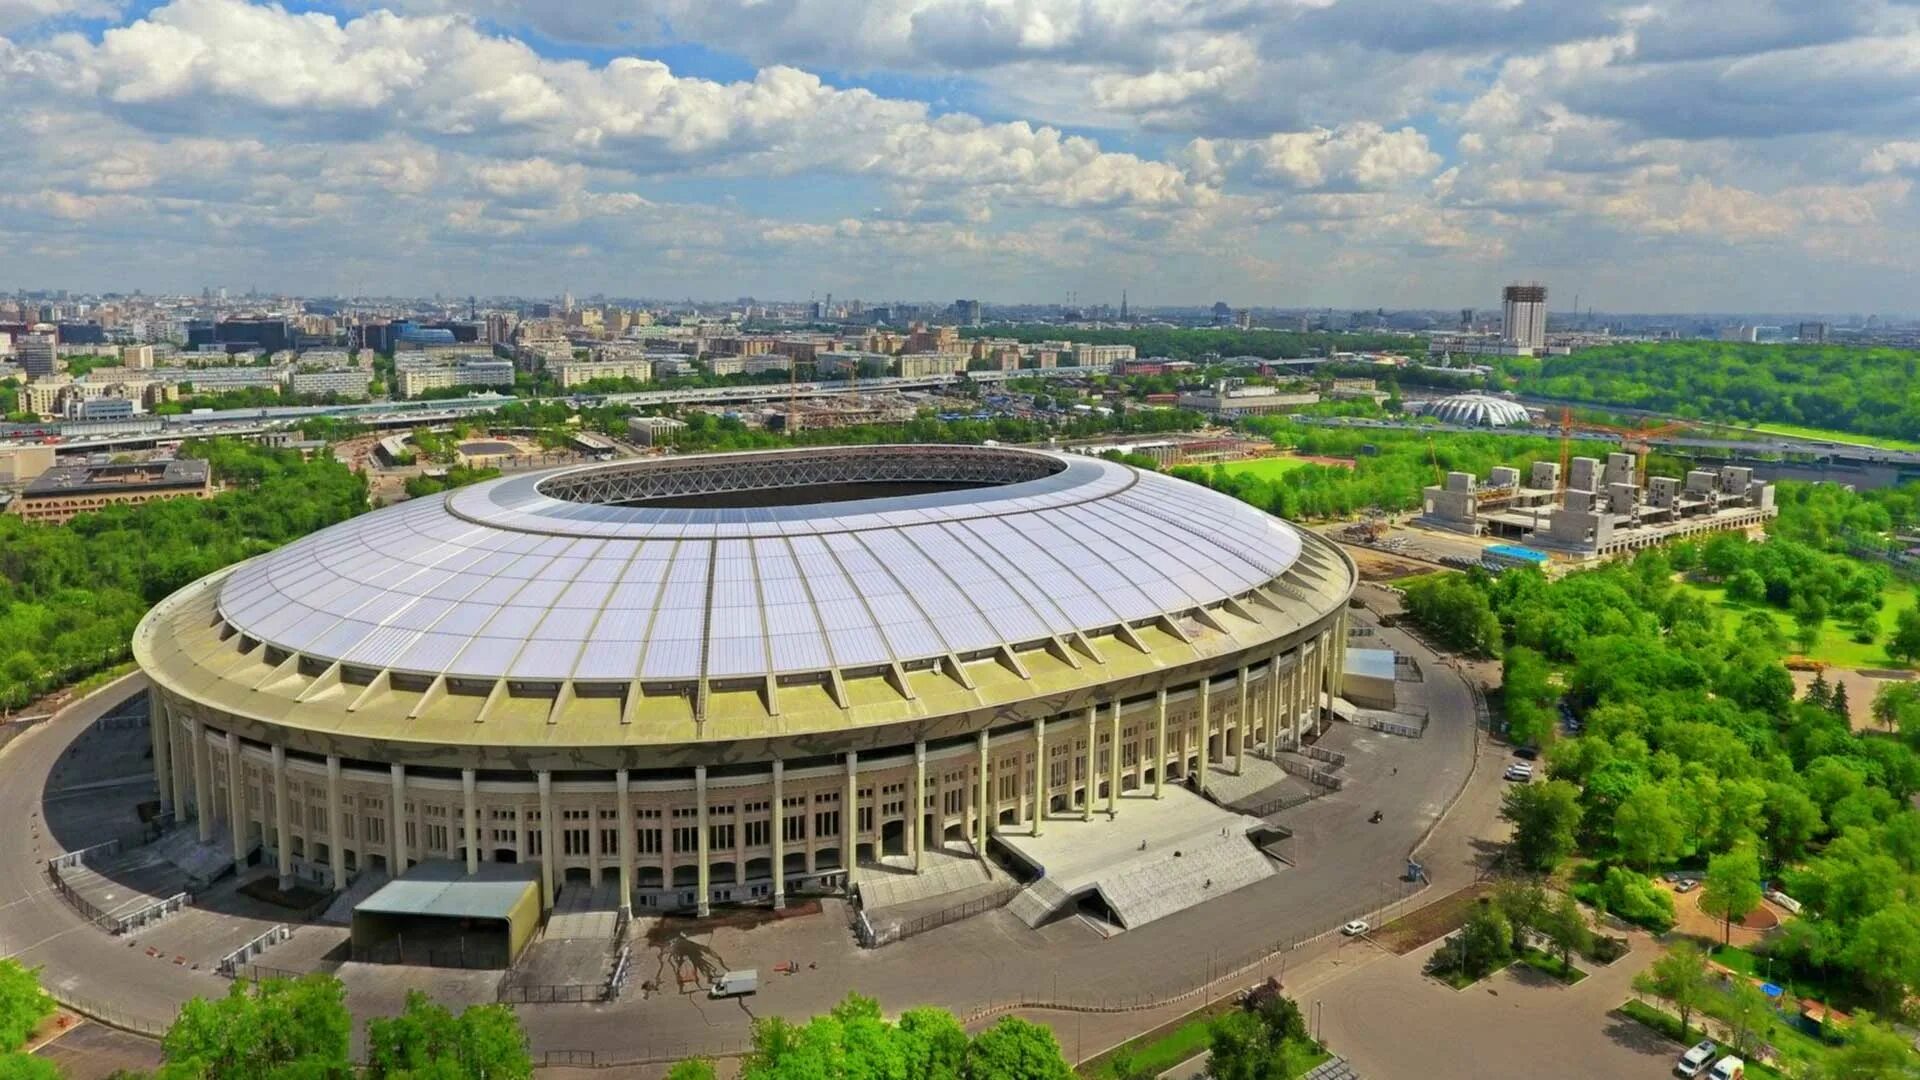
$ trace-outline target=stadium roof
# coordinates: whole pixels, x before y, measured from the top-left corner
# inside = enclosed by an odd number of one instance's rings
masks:
[[[992,447],[890,446],[834,448],[625,461],[500,479],[364,515],[242,565],[220,587],[218,612],[238,632],[301,657],[367,669],[475,680],[622,682],[765,679],[783,674],[881,667],[985,653],[1176,617],[1267,586],[1301,559],[1302,540],[1292,527],[1231,498],[1176,479],[1093,458]]]
[[[1531,424],[1531,416],[1525,406],[1507,399],[1483,394],[1468,393],[1450,396],[1427,403],[1422,414],[1445,422],[1466,426],[1526,426]]]

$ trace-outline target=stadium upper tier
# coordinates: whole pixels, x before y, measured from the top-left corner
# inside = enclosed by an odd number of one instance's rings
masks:
[[[915,446],[713,456],[599,466],[497,480],[342,523],[240,568],[220,590],[219,613],[239,633],[307,657],[368,668],[481,680],[666,681],[749,678],[913,662],[1027,645],[1219,604],[1284,574],[1301,553],[1298,533],[1277,519],[1193,485],[1106,461],[996,448]]]

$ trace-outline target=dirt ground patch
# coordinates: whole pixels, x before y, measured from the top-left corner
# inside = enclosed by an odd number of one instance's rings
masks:
[[[1481,898],[1491,894],[1491,886],[1484,884],[1475,884],[1456,891],[1385,925],[1368,935],[1371,942],[1399,955],[1404,955],[1457,929],[1468,920]]]
[[[1881,688],[1896,680],[1883,677],[1865,670],[1829,668],[1823,673],[1828,686],[1845,685],[1848,699],[1848,712],[1851,730],[1859,731],[1878,727],[1871,714],[1872,701]],[[1790,671],[1797,692],[1803,694],[1816,677],[1812,671]]]
[[[1379,582],[1389,582],[1414,575],[1430,573],[1435,569],[1433,565],[1421,563],[1362,547],[1343,545],[1356,564],[1362,581]]]
[[[1699,904],[1704,888],[1697,888],[1687,893],[1673,893],[1676,918],[1675,930],[1683,934],[1744,946],[1758,944],[1780,925],[1780,915],[1764,902],[1732,925],[1730,935],[1721,920],[1702,911]],[[1672,887],[1662,880],[1657,886],[1672,893]]]

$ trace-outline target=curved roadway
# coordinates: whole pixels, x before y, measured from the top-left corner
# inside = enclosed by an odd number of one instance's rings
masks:
[[[854,948],[832,900],[822,916],[785,919],[750,929],[705,925],[683,939],[664,934],[651,944],[635,932],[635,985],[615,1004],[520,1007],[534,1050],[586,1050],[621,1059],[735,1051],[744,1045],[753,1014],[800,1018],[827,1010],[851,989],[877,997],[890,1012],[923,1003],[944,1006],[962,1015],[1020,998],[1091,1005],[1177,994],[1255,957],[1264,947],[1307,941],[1348,919],[1405,901],[1413,890],[1399,882],[1407,853],[1421,843],[1467,783],[1477,747],[1470,691],[1455,671],[1394,630],[1393,644],[1421,658],[1432,721],[1425,739],[1411,740],[1334,724],[1326,743],[1348,751],[1348,789],[1287,812],[1278,819],[1293,829],[1294,868],[1187,912],[1105,940],[1074,918],[1031,932],[1004,911],[990,912],[873,952]],[[65,850],[40,820],[48,775],[67,748],[96,718],[146,685],[137,673],[62,711],[0,753],[0,817],[23,824],[0,836],[0,953],[42,967],[42,980],[71,1006],[134,1030],[162,1028],[189,997],[225,994],[225,980],[154,959],[88,924],[48,886],[44,860]],[[761,968],[763,989],[755,998],[715,1003],[699,992],[674,992],[674,958],[697,955],[711,965]],[[341,973],[357,1002],[380,1003],[401,972],[350,964]],[[1471,857],[1463,850],[1429,859],[1437,895],[1472,878]],[[659,977],[667,992],[643,995],[636,984]],[[796,975],[773,975],[775,964],[797,959]],[[1367,823],[1376,808],[1385,821]]]

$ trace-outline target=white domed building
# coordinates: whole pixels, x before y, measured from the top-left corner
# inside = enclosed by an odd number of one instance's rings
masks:
[[[335,889],[368,870],[397,876],[419,861],[525,864],[550,907],[557,882],[616,883],[622,907],[707,912],[711,904],[784,901],[788,891],[843,887],[849,867],[890,855],[916,866],[928,846],[983,852],[989,834],[1145,791],[1255,748],[1296,744],[1341,668],[1353,565],[1337,546],[1227,496],[1115,462],[998,447],[918,445],[826,448],[627,461],[512,476],[368,513],[196,582],[155,607],[136,632],[133,651],[152,684],[154,762],[165,807],[197,823],[201,842]]]
[[[1485,394],[1470,393],[1450,396],[1427,403],[1421,414],[1452,425],[1474,427],[1522,427],[1531,425],[1533,419],[1526,407],[1514,401]]]

